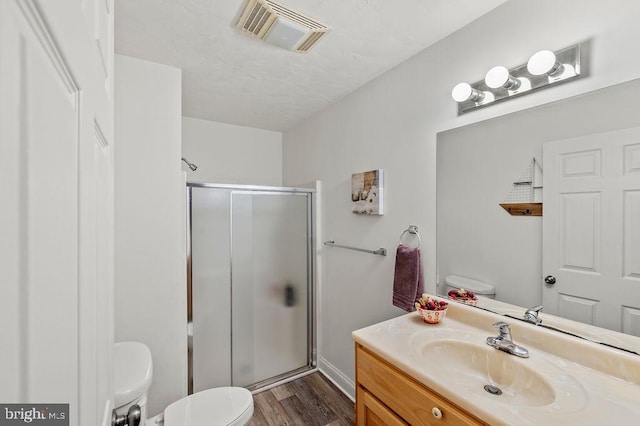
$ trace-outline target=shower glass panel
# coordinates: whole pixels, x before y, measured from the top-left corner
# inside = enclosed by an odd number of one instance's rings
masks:
[[[190,393],[214,387],[234,385],[256,388],[315,366],[312,303],[311,219],[312,215],[312,191],[291,188],[244,187],[189,183],[190,271],[188,295],[190,346]]]
[[[307,194],[254,193],[232,192],[231,198],[232,224],[232,244],[231,274],[233,283],[231,293],[232,309],[232,379],[235,386],[247,386],[307,366],[308,341],[307,330],[307,248],[309,239],[307,233]]]

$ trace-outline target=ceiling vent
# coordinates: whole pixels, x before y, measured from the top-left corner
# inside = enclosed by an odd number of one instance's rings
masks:
[[[248,0],[238,22],[237,27],[264,41],[282,48],[304,53],[308,52],[329,31],[328,27],[312,19],[270,0]]]

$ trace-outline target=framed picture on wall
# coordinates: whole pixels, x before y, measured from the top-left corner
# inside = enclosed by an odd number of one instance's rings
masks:
[[[351,191],[352,207],[353,214],[370,215],[383,215],[383,169],[374,170],[358,173],[352,175],[352,187]]]

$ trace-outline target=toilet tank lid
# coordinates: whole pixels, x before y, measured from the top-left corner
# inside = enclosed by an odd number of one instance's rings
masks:
[[[114,347],[114,388],[115,406],[120,407],[134,401],[146,393],[150,386],[152,378],[152,362],[151,353],[148,347],[142,343],[138,342],[117,342]]]
[[[478,280],[471,278],[455,275],[449,275],[445,277],[445,283],[449,286],[455,288],[460,288],[471,291],[477,294],[482,295],[491,295],[495,294],[495,287],[491,284]]]
[[[249,421],[253,412],[253,398],[251,392],[244,388],[236,387],[220,387],[197,392],[173,403],[167,407],[164,413],[164,426],[173,426],[224,425],[244,425]]]

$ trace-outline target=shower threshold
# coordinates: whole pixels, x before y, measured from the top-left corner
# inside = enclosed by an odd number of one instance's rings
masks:
[[[254,394],[258,393],[297,379],[317,371],[317,366],[305,366],[273,377],[245,387]]]

